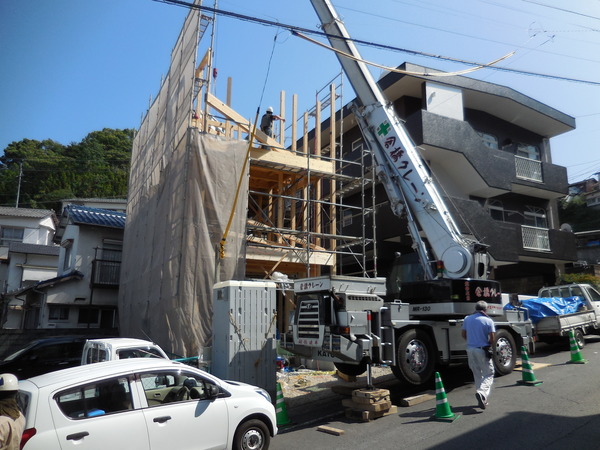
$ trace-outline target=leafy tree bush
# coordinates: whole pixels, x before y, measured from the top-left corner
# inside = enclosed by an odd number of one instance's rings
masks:
[[[575,283],[580,284],[585,283],[594,285],[596,288],[600,288],[600,278],[590,274],[580,273],[574,273],[572,274],[563,274],[561,277],[561,284]]]
[[[88,134],[81,142],[64,145],[49,139],[41,141],[26,139],[9,144],[0,158],[0,206],[15,206],[17,201],[17,193],[19,190],[19,207],[53,209],[60,214],[60,200],[67,198],[126,198],[134,129],[105,129]]]

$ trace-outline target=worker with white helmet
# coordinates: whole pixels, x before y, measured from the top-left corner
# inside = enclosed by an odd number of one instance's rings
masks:
[[[22,435],[25,425],[25,419],[18,406],[16,398],[18,391],[18,380],[15,375],[8,373],[0,374],[0,449],[5,450],[19,450]]]
[[[266,111],[266,113],[262,116],[261,120],[260,129],[266,134],[270,137],[273,137],[273,122],[276,120],[280,120],[285,121],[280,116],[273,114],[273,107],[269,106]]]

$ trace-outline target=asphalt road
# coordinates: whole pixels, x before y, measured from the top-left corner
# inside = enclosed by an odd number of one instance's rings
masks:
[[[571,357],[567,346],[539,344],[535,355],[529,355],[536,379],[544,382],[538,386],[528,386],[517,383],[523,379],[521,371],[515,371],[507,376],[496,378],[488,407],[484,412],[477,407],[473,382],[469,369],[464,366],[449,367],[440,372],[451,411],[460,417],[452,423],[430,420],[436,412],[435,400],[429,400],[411,407],[398,407],[397,413],[368,422],[362,422],[345,418],[342,397],[334,393],[316,402],[297,406],[287,412],[294,425],[280,428],[280,434],[272,441],[271,450],[314,449],[343,450],[366,449],[470,449],[474,448],[497,449],[600,449],[600,336],[586,337],[586,345],[580,353],[582,357],[588,360],[588,364],[569,364]],[[425,389],[408,389],[399,382],[390,380],[384,387],[390,390],[393,405],[399,405],[402,398],[435,388],[433,383]],[[339,437],[316,430],[321,424],[344,431]]]

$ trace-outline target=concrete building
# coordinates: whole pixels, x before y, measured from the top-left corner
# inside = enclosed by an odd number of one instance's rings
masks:
[[[378,81],[385,95],[394,105],[396,110],[421,153],[463,234],[473,236],[489,247],[493,268],[491,277],[501,281],[504,292],[534,293],[544,284],[552,284],[565,265],[577,259],[574,234],[560,229],[556,200],[566,196],[568,187],[566,168],[552,164],[550,139],[575,128],[575,119],[507,87],[460,76],[435,77],[436,70],[406,63],[398,67],[406,73],[388,73]],[[411,249],[411,240],[402,221],[393,215],[381,186],[377,185],[373,205],[369,211],[376,211],[376,219],[370,232],[372,237],[376,228],[378,275],[395,278],[398,267],[394,256],[399,252],[404,256],[400,260],[405,269],[415,265],[415,256]],[[345,159],[366,161],[360,167],[370,167],[370,154],[364,155],[365,149],[362,136],[347,106],[343,111],[345,131],[341,141]],[[354,192],[345,199],[348,204],[358,205],[371,195],[371,190],[361,193]],[[347,219],[343,234],[355,234],[362,223],[349,224]],[[345,272],[356,272],[350,257],[341,262]],[[321,132],[326,134],[328,123],[324,122]],[[409,270],[399,270],[405,278]],[[325,139],[323,146],[330,145]]]

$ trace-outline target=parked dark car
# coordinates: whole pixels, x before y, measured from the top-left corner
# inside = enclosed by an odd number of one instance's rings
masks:
[[[0,373],[13,373],[21,380],[54,371],[80,365],[83,347],[87,339],[94,338],[91,336],[62,336],[60,337],[52,337],[35,340],[25,347],[11,354],[0,361]]]

